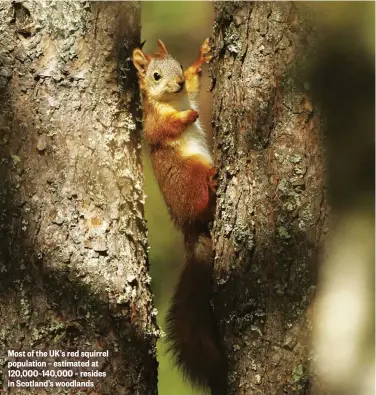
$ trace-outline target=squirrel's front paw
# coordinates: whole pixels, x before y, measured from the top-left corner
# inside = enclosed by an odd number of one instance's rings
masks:
[[[183,110],[182,117],[183,122],[188,124],[193,123],[196,121],[199,116],[199,113],[196,111],[192,109],[184,111]]]
[[[202,71],[202,67],[205,63],[209,63],[209,62],[212,58],[212,56],[210,52],[211,50],[209,43],[209,38],[207,38],[203,43],[200,48],[198,57],[194,63],[189,68],[187,71],[190,74],[196,74],[201,75]]]

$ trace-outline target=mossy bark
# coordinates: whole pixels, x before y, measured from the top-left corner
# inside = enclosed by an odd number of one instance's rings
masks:
[[[107,372],[106,378],[95,379],[97,394],[156,394],[156,372],[155,347],[158,331],[156,326],[148,275],[146,229],[143,212],[144,195],[139,136],[140,131],[136,79],[129,62],[130,50],[140,42],[140,8],[137,2],[50,2],[42,1],[0,2],[0,171],[2,182],[0,197],[1,222],[0,227],[0,341],[1,387],[7,388],[7,350],[109,350],[109,358],[101,361],[98,369]],[[38,389],[27,389],[12,393],[40,394]],[[57,393],[47,387],[46,393]]]
[[[299,72],[314,41],[314,35],[305,16],[297,10],[294,4],[283,2],[220,2],[215,5],[216,18],[213,37],[214,57],[212,69],[214,99],[213,108],[213,126],[215,158],[218,169],[218,204],[213,233],[215,249],[214,286],[213,304],[228,357],[228,394],[267,395],[294,394],[309,394],[312,383],[309,377],[309,346],[311,331],[311,303],[315,294],[317,253],[326,233],[327,207],[324,188],[323,141],[319,110],[312,102],[309,87]]]

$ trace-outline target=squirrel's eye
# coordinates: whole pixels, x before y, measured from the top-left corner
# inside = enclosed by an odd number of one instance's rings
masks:
[[[155,81],[159,81],[161,79],[161,75],[157,72],[154,72],[153,76]]]

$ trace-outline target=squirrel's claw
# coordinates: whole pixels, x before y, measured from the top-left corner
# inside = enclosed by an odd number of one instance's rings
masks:
[[[200,57],[202,62],[205,63],[209,63],[212,58],[211,52],[211,48],[209,42],[209,38],[206,38],[202,44],[200,48]]]
[[[200,47],[198,56],[191,66],[185,71],[185,76],[189,79],[191,75],[196,75],[196,74],[200,76],[202,73],[202,68],[205,63],[209,63],[212,58],[212,56],[210,52],[211,48],[209,44],[209,38],[206,38]]]

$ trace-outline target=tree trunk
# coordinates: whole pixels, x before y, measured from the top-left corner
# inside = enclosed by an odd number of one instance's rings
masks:
[[[281,2],[218,2],[215,7],[213,86],[214,92],[213,132],[216,161],[219,170],[217,212],[213,232],[216,257],[214,272],[214,305],[228,358],[229,376],[229,394],[307,394],[311,385],[308,376],[309,345],[311,324],[311,310],[309,306],[315,293],[316,256],[326,230],[327,208],[323,183],[322,134],[317,109],[313,107],[307,86],[296,71],[305,58],[302,48],[311,48],[312,33],[306,21],[293,4]]]
[[[147,244],[143,208],[144,197],[139,138],[139,117],[135,76],[128,63],[131,51],[140,41],[140,8],[136,2],[48,2],[42,1],[0,2],[0,146],[2,187],[0,192],[1,234],[0,259],[0,351],[3,389],[8,387],[7,366],[9,348],[21,351],[59,349],[65,351],[109,351],[109,358],[91,358],[99,361],[99,366],[91,369],[106,372],[106,377],[93,378],[96,394],[156,394],[155,346],[158,331],[156,326],[147,270]],[[18,390],[28,394],[41,393],[39,388]],[[45,388],[46,393],[56,393],[56,389]],[[70,389],[68,393],[76,393],[80,388]]]

